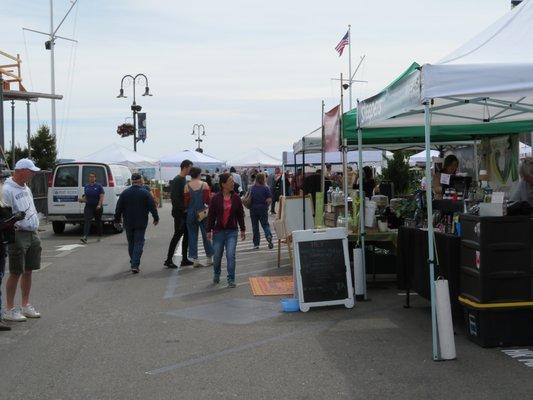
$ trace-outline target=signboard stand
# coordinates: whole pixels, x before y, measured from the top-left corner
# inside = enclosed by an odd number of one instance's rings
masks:
[[[347,232],[345,228],[330,228],[332,229],[293,231],[293,238],[295,295],[298,298],[301,312],[307,312],[312,307],[336,305],[342,305],[351,309],[354,305],[353,289],[348,250]]]

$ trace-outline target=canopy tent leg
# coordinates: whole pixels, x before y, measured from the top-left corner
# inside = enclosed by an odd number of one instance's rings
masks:
[[[13,99],[11,102],[11,118],[12,138],[12,145],[11,143],[12,151],[12,169],[15,170],[16,157],[15,150],[15,102]]]
[[[281,175],[282,183],[282,195],[285,196],[286,194],[285,174],[285,161],[283,158],[282,163],[282,177]]]
[[[475,182],[478,182],[479,180],[479,173],[478,154],[478,140],[476,139],[475,138],[473,146],[474,160],[474,168]]]
[[[0,74],[0,145],[3,153],[5,151],[4,130],[4,113],[3,100],[4,102],[3,93],[3,86],[4,82],[2,76],[2,74]],[[8,168],[10,167],[6,165],[7,169]]]
[[[362,269],[363,273],[363,277],[364,300],[368,300],[367,294],[366,273],[365,241],[365,231],[364,208],[364,197],[365,199],[363,188],[363,157],[362,134],[362,130],[359,124],[359,113],[357,113],[357,125],[358,147],[358,166],[359,176],[358,180],[359,186],[359,192],[360,208],[359,212],[360,226],[360,236],[359,240],[361,249]],[[357,108],[359,111],[359,101],[357,101]]]
[[[343,175],[344,197],[345,216],[346,222],[346,228],[349,228],[349,216],[350,216],[348,208],[348,186],[347,165],[348,161],[347,144],[347,140],[344,138],[342,151],[343,165]]]
[[[322,147],[321,152],[321,191],[324,196],[326,195],[325,190],[325,172],[326,174],[325,165],[325,139],[324,116],[324,112],[325,104],[323,100],[322,101],[322,111],[321,140]],[[322,212],[324,213],[325,209],[326,201],[323,201],[323,208]]]
[[[303,209],[303,230],[306,230],[306,204],[305,191],[303,190],[304,186],[305,178],[305,137],[303,137],[302,140],[303,149],[302,154],[302,189]]]
[[[31,149],[30,140],[31,136],[30,117],[30,103],[28,99],[26,103],[27,119],[27,142],[28,154],[28,158],[31,158]]]
[[[425,135],[426,166],[425,167],[426,182],[428,182],[426,193],[428,233],[428,248],[430,276],[431,308],[432,324],[432,339],[433,361],[441,360],[439,351],[436,308],[435,283],[435,275],[434,266],[435,262],[434,255],[434,235],[433,220],[432,199],[431,184],[432,180],[431,171],[431,114],[429,102],[424,102],[424,109]]]

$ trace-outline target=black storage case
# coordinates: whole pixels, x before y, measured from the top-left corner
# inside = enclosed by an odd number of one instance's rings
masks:
[[[515,302],[533,300],[533,264],[532,260],[533,230],[533,220],[528,217],[517,216],[495,217],[481,217],[462,214],[460,219],[462,231],[460,267],[460,291],[461,295],[479,303]]]
[[[464,309],[465,323],[467,335],[471,341],[483,347],[533,346],[533,305],[510,307],[502,304],[502,308],[480,308],[482,305],[460,299]]]

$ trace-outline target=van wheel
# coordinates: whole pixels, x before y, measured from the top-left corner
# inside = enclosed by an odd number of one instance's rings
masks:
[[[52,224],[53,230],[55,234],[60,234],[64,233],[65,229],[65,222],[55,221],[53,221]]]
[[[113,232],[117,234],[121,234],[123,232],[123,228],[122,226],[118,226],[118,228],[114,223],[112,226]]]

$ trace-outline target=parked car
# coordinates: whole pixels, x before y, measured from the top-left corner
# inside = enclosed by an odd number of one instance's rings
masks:
[[[131,183],[131,170],[125,166],[113,164],[82,162],[68,162],[56,166],[49,179],[48,202],[48,219],[52,222],[54,233],[59,234],[64,232],[66,224],[82,224],[84,204],[78,201],[84,192],[84,187],[88,182],[89,173],[96,173],[96,181],[104,187],[105,194],[102,221],[106,224],[112,224],[114,220],[114,214],[118,197]]]

